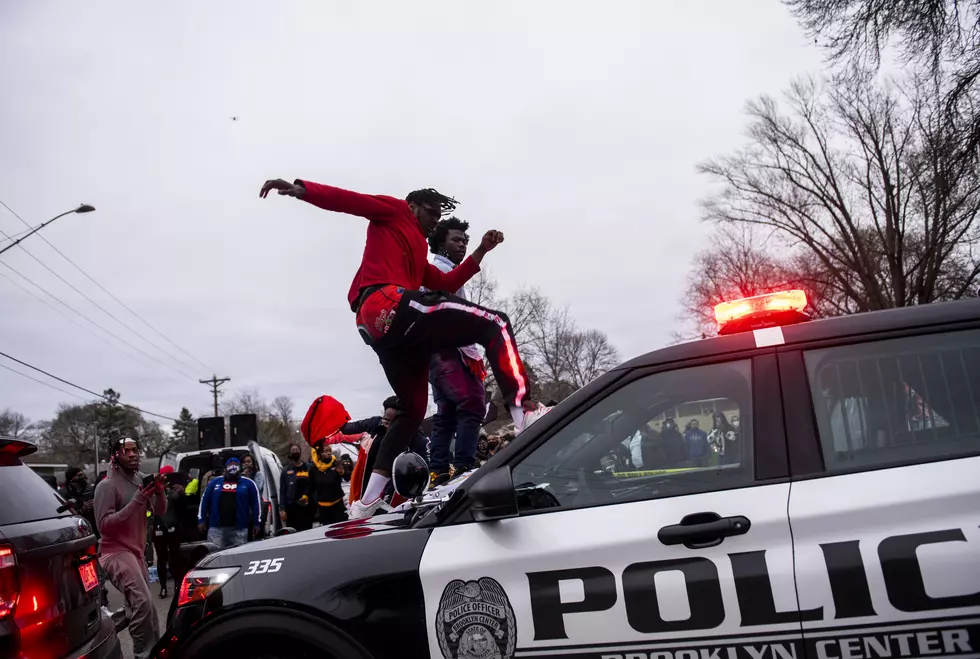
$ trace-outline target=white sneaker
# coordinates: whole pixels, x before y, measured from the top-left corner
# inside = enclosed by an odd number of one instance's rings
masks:
[[[546,407],[539,404],[537,408],[533,410],[525,412],[523,422],[519,428],[515,427],[515,438],[535,421],[539,419],[552,409],[551,407]]]
[[[391,512],[392,508],[385,504],[384,499],[380,497],[367,504],[362,501],[357,501],[349,508],[348,519],[361,519],[371,517],[379,510],[386,512]]]

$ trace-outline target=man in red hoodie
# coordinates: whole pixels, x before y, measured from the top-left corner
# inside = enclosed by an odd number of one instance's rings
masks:
[[[423,421],[428,401],[428,366],[432,353],[474,343],[482,345],[519,431],[524,427],[524,411],[533,409],[529,396],[529,381],[519,355],[510,322],[504,314],[483,308],[450,294],[476,274],[484,256],[504,240],[502,232],[489,230],[475,251],[455,269],[446,274],[427,262],[427,237],[445,212],[454,211],[457,201],[430,189],[412,191],[405,200],[379,195],[366,195],[298,179],[292,183],[279,179],[266,181],[259,194],[264,199],[271,191],[301,199],[326,210],[360,216],[369,221],[364,255],[347,297],[363,340],[375,350],[391,386],[402,405],[384,438],[362,498],[351,507],[350,518],[369,517],[382,506],[382,493],[390,478],[392,464],[399,453],[403,452]]]

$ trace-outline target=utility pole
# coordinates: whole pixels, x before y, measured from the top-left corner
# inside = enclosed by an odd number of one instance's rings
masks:
[[[199,380],[200,383],[208,385],[212,390],[214,405],[214,416],[218,417],[218,398],[220,385],[231,380],[227,377],[218,379],[214,374],[210,380]]]

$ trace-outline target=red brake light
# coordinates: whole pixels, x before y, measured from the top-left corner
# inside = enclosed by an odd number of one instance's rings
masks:
[[[720,303],[714,307],[715,318],[720,328],[732,321],[756,314],[768,312],[793,311],[802,312],[807,305],[806,293],[801,290],[790,290]]]
[[[19,587],[16,566],[16,557],[12,547],[5,545],[0,545],[0,619],[10,617],[19,598]]]

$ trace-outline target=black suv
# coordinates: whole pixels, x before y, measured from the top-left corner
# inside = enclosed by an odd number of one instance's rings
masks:
[[[36,657],[110,659],[122,658],[113,622],[101,612],[95,536],[87,521],[71,513],[60,496],[20,458],[38,450],[33,444],[16,439],[0,437],[0,658],[32,658]]]
[[[719,337],[665,347],[617,367],[558,404],[478,469],[390,513],[247,544],[208,556],[186,575],[169,629],[155,650],[159,659],[195,659],[271,657],[503,659],[866,659],[979,656],[980,631],[980,300],[969,300],[811,321],[802,314],[802,291],[718,305]]]

